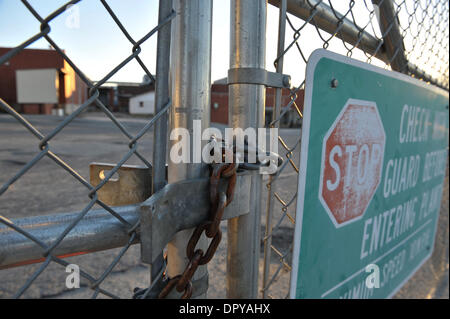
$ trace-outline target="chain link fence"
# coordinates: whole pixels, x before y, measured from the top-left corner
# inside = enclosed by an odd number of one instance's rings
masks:
[[[103,249],[121,247],[113,259],[99,276],[93,276],[83,269],[79,269],[80,276],[88,281],[88,285],[92,292],[92,299],[102,295],[103,297],[118,298],[116,294],[102,287],[105,280],[112,272],[132,244],[136,243],[138,239],[137,229],[140,221],[135,215],[123,214],[124,212],[112,207],[99,198],[98,193],[120,168],[132,157],[137,158],[144,167],[151,168],[151,164],[142,154],[140,144],[143,138],[169,109],[170,103],[166,103],[157,114],[135,133],[131,132],[110,110],[110,109],[100,98],[99,88],[113,76],[133,60],[137,62],[151,81],[157,81],[140,57],[141,45],[165,26],[170,24],[175,15],[173,11],[168,15],[160,18],[160,22],[144,36],[137,40],[133,38],[106,1],[101,0],[104,9],[130,43],[130,55],[112,69],[100,80],[94,83],[85,74],[59,46],[52,38],[51,22],[79,3],[80,0],[69,1],[44,18],[28,1],[22,0],[25,9],[29,11],[40,24],[40,29],[30,38],[0,57],[1,66],[39,39],[45,39],[52,48],[67,62],[77,75],[89,88],[89,96],[76,110],[47,132],[42,132],[0,97],[0,109],[9,114],[36,139],[37,154],[16,172],[1,172],[10,174],[9,178],[0,188],[0,200],[4,194],[13,189],[14,184],[45,158],[49,158],[62,170],[86,189],[85,194],[88,203],[78,213],[61,216],[61,221],[40,219],[29,222],[18,223],[0,215],[0,233],[7,238],[19,234],[27,239],[23,246],[30,245],[29,251],[33,251],[40,258],[13,263],[8,257],[21,257],[19,252],[14,250],[14,243],[2,243],[2,245],[11,245],[11,251],[0,256],[1,268],[8,268],[38,262],[43,262],[29,277],[23,285],[12,297],[19,298],[26,292],[37,278],[52,264],[58,264],[65,267],[70,264],[62,258],[83,254],[90,251],[87,246],[83,247],[82,234],[78,233],[82,224],[94,223],[101,220],[94,219],[92,208],[100,207],[103,214],[108,214],[115,219],[115,232],[124,233],[126,238],[114,243],[114,233],[110,233],[111,238],[103,238]],[[128,150],[104,176],[102,180],[95,186],[85,179],[80,172],[70,166],[52,147],[52,142],[68,128],[67,127],[92,105],[96,106],[121,133],[127,141]],[[49,230],[42,236],[37,236],[36,229],[41,222],[47,225],[57,224],[59,221],[61,226],[53,231]],[[158,74],[158,81],[167,81],[169,74]],[[67,240],[70,236],[75,238],[71,246],[67,247]],[[128,291],[129,298],[133,292]],[[71,253],[60,253],[67,250]]]
[[[417,0],[392,1],[388,0],[357,1],[269,0],[269,3],[279,8],[278,56],[272,61],[277,72],[291,75],[294,81],[288,98],[282,97],[281,92],[274,99],[275,110],[269,127],[279,127],[284,118],[291,116],[302,118],[302,105],[299,105],[299,96],[303,97],[305,82],[303,76],[309,56],[315,49],[324,48],[374,65],[408,74],[448,90],[449,86],[449,1],[429,0],[425,1]],[[276,175],[266,183],[268,191],[267,197],[266,226],[263,242],[264,246],[264,261],[262,273],[261,293],[264,298],[288,298],[292,253],[292,245],[294,232],[297,189],[297,181],[299,170],[300,134],[295,137],[282,138],[278,136],[279,149],[284,150],[286,160]],[[437,276],[425,286],[431,291],[433,286],[438,286],[448,272],[448,240],[437,241],[436,248],[433,258],[434,263],[441,265],[433,271]],[[448,233],[448,210],[442,209],[438,239]],[[448,207],[448,195],[443,197],[442,207]],[[402,290],[404,298],[409,295]],[[283,64],[292,67],[283,69]],[[266,43],[269,47],[275,43]],[[448,185],[448,176],[444,184]],[[428,291],[420,296],[425,297]]]
[[[22,245],[37,258],[28,259],[15,254],[12,241],[8,256],[0,254],[0,269],[41,262],[24,281],[23,286],[13,293],[13,297],[27,296],[27,292],[45,270],[55,265],[66,267],[70,264],[64,258],[98,250],[117,248],[112,259],[98,275],[84,268],[80,269],[80,274],[88,283],[87,287],[92,290],[92,297],[121,297],[116,292],[105,287],[105,283],[138,238],[139,220],[135,205],[124,208],[113,207],[99,198],[99,193],[130,158],[147,168],[153,167],[143,153],[144,136],[148,136],[157,123],[161,123],[171,105],[170,101],[163,104],[153,118],[135,131],[129,129],[100,98],[99,88],[132,61],[136,61],[152,82],[168,82],[168,72],[154,76],[140,57],[142,45],[163,28],[170,25],[175,13],[160,17],[159,23],[142,38],[135,40],[105,0],[100,1],[104,9],[130,43],[131,54],[113,68],[100,81],[92,82],[52,38],[51,22],[82,0],[71,0],[45,17],[40,15],[28,0],[21,0],[24,6],[40,24],[40,29],[30,38],[0,57],[0,67],[39,39],[44,39],[70,66],[89,89],[89,97],[76,110],[50,129],[40,130],[36,124],[21,115],[0,97],[0,109],[7,113],[36,139],[35,150],[31,159],[23,163],[18,171],[2,170],[2,176],[7,175],[6,182],[0,185],[0,201],[6,197],[24,177],[46,159],[56,164],[66,177],[82,186],[87,203],[78,213],[60,216],[60,220],[35,219],[19,222],[0,215],[0,235],[22,239]],[[449,1],[438,0],[368,1],[269,0],[269,3],[279,8],[279,22],[278,52],[273,62],[276,72],[290,74],[294,82],[287,99],[280,89],[276,89],[273,116],[269,127],[279,127],[284,118],[291,116],[302,118],[303,75],[309,55],[317,48],[325,48],[370,63],[417,77],[448,90],[449,82],[449,37]],[[286,159],[276,175],[269,178],[266,184],[267,189],[265,230],[263,234],[264,256],[260,288],[262,297],[284,298],[288,296],[291,258],[299,168],[300,134],[288,134],[285,138],[278,137],[279,148]],[[126,141],[128,149],[97,185],[93,185],[51,145],[72,125],[92,105],[98,108]],[[447,195],[443,199],[438,237],[447,238],[447,242],[438,240],[432,260],[435,287],[439,287],[443,275],[448,269],[448,174],[445,182]],[[102,236],[90,240],[98,242],[90,248],[81,239],[80,229],[93,232],[89,227],[104,220],[106,216],[113,218],[115,226]],[[37,236],[36,226],[59,223],[53,232],[47,232],[45,237]],[[283,65],[296,65],[296,69],[283,69]],[[165,165],[165,159],[160,163],[152,162],[153,166]],[[125,291],[128,297],[132,297],[132,291]],[[155,144],[153,152],[159,151]],[[293,187],[286,187],[293,181]]]

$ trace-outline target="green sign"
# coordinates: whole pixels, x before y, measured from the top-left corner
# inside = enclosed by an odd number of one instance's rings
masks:
[[[383,69],[323,50],[317,50],[311,56],[307,65],[299,181],[290,297],[295,298],[387,298],[393,295],[431,255],[433,249],[448,154],[448,92],[401,74]]]

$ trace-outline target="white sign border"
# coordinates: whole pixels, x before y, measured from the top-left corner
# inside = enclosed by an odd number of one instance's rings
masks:
[[[448,96],[448,92],[438,87],[428,84],[425,82],[395,71],[386,70],[370,64],[360,61],[323,49],[316,49],[311,54],[308,60],[306,68],[304,106],[301,136],[300,163],[298,185],[298,191],[294,235],[294,242],[290,283],[289,299],[296,299],[296,286],[298,274],[302,227],[303,221],[303,211],[305,195],[307,164],[309,140],[313,86],[315,69],[319,61],[324,58],[351,65],[389,77],[403,81],[434,92],[437,94],[443,94]],[[387,298],[391,298],[416,272],[432,255],[433,250],[428,254],[423,260]],[[439,216],[437,216],[435,226],[435,234],[436,232]],[[433,249],[435,239],[433,237]]]

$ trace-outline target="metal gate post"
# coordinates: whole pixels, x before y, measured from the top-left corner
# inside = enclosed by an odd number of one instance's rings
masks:
[[[229,220],[228,225],[227,285],[227,297],[232,298],[256,298],[258,289],[259,254],[260,244],[260,221],[262,181],[262,176],[257,172],[252,178],[252,182],[250,194],[250,210],[249,214]],[[265,69],[265,46],[266,12],[267,2],[263,0],[231,0],[230,46],[230,68],[254,68]],[[256,129],[264,126],[265,85],[256,84],[239,84],[229,84],[229,115],[231,127],[245,129],[251,127]]]
[[[169,101],[169,77],[170,55],[171,27],[171,23],[167,23],[158,31],[157,40],[156,84],[155,91],[155,114],[161,111]],[[155,193],[165,186],[166,182],[166,165],[168,117],[165,113],[154,125],[153,143],[154,147],[152,164],[153,168],[152,175],[152,193]],[[172,13],[172,0],[159,0],[159,15],[158,19],[160,24]],[[151,266],[151,280],[153,281],[159,274],[164,262],[162,251],[161,254]]]
[[[189,130],[190,148],[190,163],[175,163],[169,160],[168,175],[168,182],[172,183],[183,180],[208,176],[209,172],[205,163],[196,163],[192,161],[194,154],[193,149],[194,143],[194,120],[200,120],[202,130],[209,127],[210,119],[210,92],[211,70],[212,10],[212,0],[174,0],[174,8],[177,15],[172,23],[171,74],[171,86],[172,106],[170,116],[170,126],[172,131],[178,128],[183,128]],[[182,273],[188,263],[188,259],[186,255],[186,246],[193,231],[192,229],[178,232],[168,246],[168,274],[170,278]],[[194,281],[208,275],[206,265],[199,267],[193,277]],[[203,233],[197,247],[206,251],[209,243]],[[170,142],[171,147],[179,141],[174,140]],[[206,294],[197,297],[206,298]],[[194,212],[185,212],[189,214]]]

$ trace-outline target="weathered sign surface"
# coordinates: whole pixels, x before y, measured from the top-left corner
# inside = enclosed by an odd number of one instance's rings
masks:
[[[336,120],[328,131],[324,139],[322,153],[320,186],[319,197],[333,222],[338,227],[361,218],[372,198],[380,182],[385,141],[385,134],[382,122],[375,103],[365,101],[349,99]],[[334,179],[329,178],[334,175]]]
[[[418,80],[323,50],[317,50],[310,57],[307,68],[297,208],[290,296],[294,298],[385,298],[393,295],[432,254],[448,155],[448,93]]]

